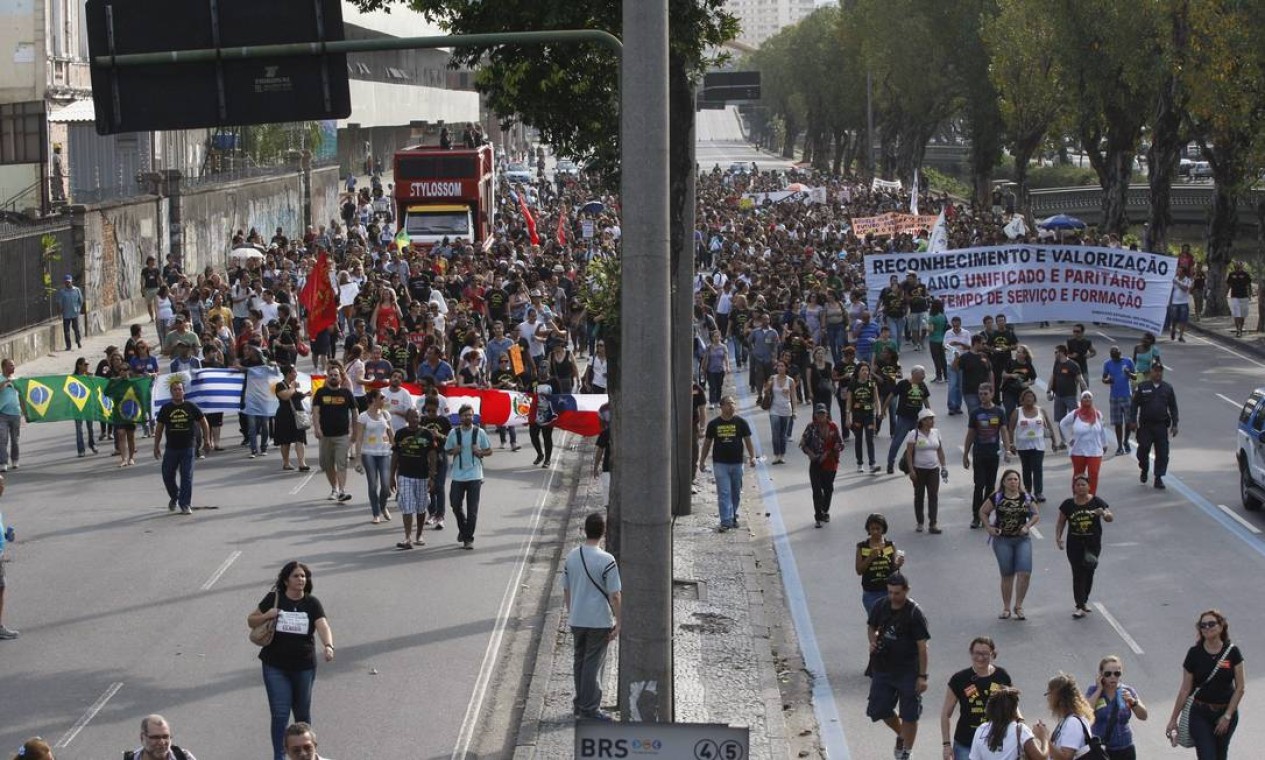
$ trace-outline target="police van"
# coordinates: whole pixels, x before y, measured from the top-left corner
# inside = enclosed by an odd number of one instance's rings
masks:
[[[1242,407],[1239,417],[1237,437],[1237,457],[1240,476],[1240,490],[1242,503],[1245,508],[1252,511],[1259,510],[1265,503],[1265,387],[1255,389]]]

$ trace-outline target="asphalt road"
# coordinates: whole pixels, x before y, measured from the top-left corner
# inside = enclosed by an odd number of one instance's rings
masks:
[[[535,535],[535,517],[555,472],[534,467],[524,431],[522,452],[497,451],[489,461],[475,552],[459,551],[452,516],[445,531],[427,533],[427,547],[397,552],[401,520],[371,526],[364,477],[350,473],[349,490],[356,498],[343,506],[324,500],[329,490],[320,473],[282,472],[276,449],[253,461],[226,427],[224,441],[228,450],[197,464],[193,518],[169,515],[150,439],[139,439],[138,465],[121,471],[108,454],[77,460],[71,423],[24,426],[22,468],[9,474],[3,510],[20,535],[10,563],[6,623],[21,630],[21,638],[0,646],[0,747],[14,747],[33,734],[55,743],[58,759],[112,758],[135,745],[140,717],[160,711],[172,721],[177,742],[202,757],[267,757],[269,719],[256,648],[248,641],[244,615],[262,598],[283,562],[296,557],[310,565],[338,645],[336,660],[319,666],[312,711],[324,750],[333,756],[447,758],[474,738],[478,708],[485,703],[497,660],[486,656],[501,640],[527,537]]]

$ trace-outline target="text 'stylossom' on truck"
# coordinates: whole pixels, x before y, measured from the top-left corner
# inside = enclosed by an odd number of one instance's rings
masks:
[[[492,234],[495,190],[493,148],[485,145],[474,149],[445,149],[434,146],[415,146],[396,151],[394,159],[394,191],[400,230],[408,235],[414,247],[428,248],[447,238],[451,241],[459,237],[479,249]]]

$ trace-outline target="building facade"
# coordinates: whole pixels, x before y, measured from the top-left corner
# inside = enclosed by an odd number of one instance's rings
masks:
[[[812,13],[817,7],[817,0],[727,0],[726,9],[737,17],[742,28],[738,38],[739,42],[758,47],[766,40],[784,28],[795,24]]]

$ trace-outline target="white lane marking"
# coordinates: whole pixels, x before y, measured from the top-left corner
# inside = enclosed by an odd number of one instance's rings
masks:
[[[201,587],[201,591],[208,591],[222,576],[229,568],[241,555],[242,551],[233,551],[228,557],[212,574]]]
[[[54,749],[62,749],[68,746],[91,720],[103,709],[105,705],[123,686],[123,682],[114,682],[89,708],[69,730],[60,737],[54,745]]]
[[[1216,393],[1215,395],[1233,406],[1237,409],[1241,409],[1242,404],[1220,393]]]
[[[1234,510],[1224,504],[1216,504],[1217,508],[1241,525],[1251,533],[1258,535],[1262,533],[1261,529],[1256,526]]]
[[[464,760],[468,753],[495,667],[499,658],[499,651],[522,580],[539,527],[544,506],[549,497],[561,457],[548,468],[548,477],[543,487],[530,523],[530,530],[523,542],[516,568],[505,589],[497,615],[492,635],[489,640],[475,684],[475,688],[467,707],[455,747],[451,756],[452,760]],[[570,436],[568,432],[556,446],[565,449]]]
[[[1035,527],[1030,528],[1029,532],[1032,537],[1039,540],[1043,540],[1043,536],[1039,530],[1039,529]]]
[[[1140,655],[1144,654],[1143,650],[1139,645],[1120,623],[1105,607],[1101,602],[1094,602],[1093,606],[1101,613],[1104,618],[1113,628],[1126,644],[1136,655]]]
[[[1108,341],[1114,343],[1116,342],[1114,338],[1101,331],[1096,330],[1095,333],[1103,338]]]
[[[1247,356],[1228,347],[1223,345],[1217,341],[1210,340],[1201,336],[1192,336],[1192,339],[1216,348],[1257,366],[1265,368],[1265,363]]]
[[[317,471],[315,470],[308,473],[306,477],[295,487],[290,491],[290,495],[297,495],[315,476]]]

